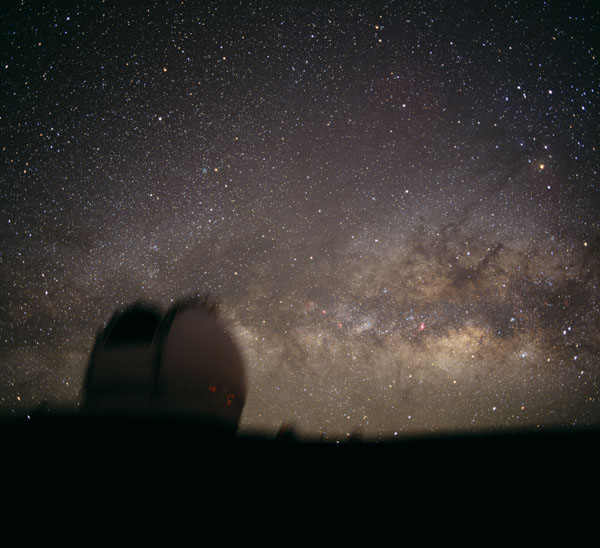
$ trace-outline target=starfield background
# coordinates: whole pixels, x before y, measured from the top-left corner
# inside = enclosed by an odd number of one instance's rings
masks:
[[[41,405],[78,408],[87,359],[96,334],[116,309],[141,299],[166,307],[184,295],[209,293],[221,301],[221,313],[248,360],[249,394],[240,430],[274,432],[286,421],[304,435],[393,437],[413,433],[600,425],[599,192],[599,64],[600,6],[594,1],[487,1],[325,2],[23,2],[4,4],[0,20],[0,253],[0,408],[5,415],[23,415]]]

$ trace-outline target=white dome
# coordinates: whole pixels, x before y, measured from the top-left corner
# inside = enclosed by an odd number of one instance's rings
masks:
[[[158,409],[188,416],[197,416],[220,419],[226,422],[238,425],[245,402],[247,386],[244,360],[235,342],[219,320],[201,307],[192,305],[177,310],[162,341],[159,359],[158,384],[153,404]]]

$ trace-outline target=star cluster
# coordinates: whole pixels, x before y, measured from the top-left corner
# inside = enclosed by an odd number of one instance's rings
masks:
[[[287,420],[305,434],[394,436],[402,433],[599,424],[598,384],[600,375],[598,113],[600,78],[597,41],[600,11],[594,2],[504,2],[411,1],[382,3],[332,2],[317,8],[261,2],[109,2],[69,7],[62,3],[21,3],[6,9],[1,24],[1,241],[0,406],[6,413],[24,413],[43,403],[77,406],[87,358],[97,331],[116,309],[141,298],[165,307],[183,295],[207,292],[221,300],[223,314],[247,358],[250,387],[242,428],[271,431]]]

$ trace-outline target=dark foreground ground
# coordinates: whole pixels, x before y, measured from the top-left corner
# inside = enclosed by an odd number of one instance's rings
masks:
[[[182,417],[90,416],[66,412],[51,415],[0,417],[2,458],[11,460],[14,471],[59,470],[83,473],[89,480],[104,474],[134,474],[152,468],[155,474],[187,474],[190,479],[214,479],[214,473],[243,477],[261,473],[266,479],[293,477],[311,473],[336,475],[348,469],[354,479],[380,476],[401,477],[408,483],[420,475],[431,477],[448,474],[459,476],[466,480],[519,477],[543,480],[546,476],[551,479],[568,478],[575,482],[597,476],[600,469],[600,428],[546,429],[410,436],[376,440],[354,438],[342,442],[297,438],[292,431],[284,435],[237,434],[221,424]]]
[[[540,530],[552,537],[558,525],[571,537],[587,524],[595,524],[598,492],[600,430],[596,429],[526,431],[408,437],[376,441],[356,440],[340,443],[261,435],[238,435],[217,424],[177,417],[88,417],[66,414],[0,418],[3,519],[7,528],[14,524],[20,538],[38,533],[48,546],[51,539],[73,538],[79,543],[106,537],[112,542],[132,538],[138,546],[141,534],[152,540],[158,531],[167,531],[168,546],[175,544],[172,536],[181,535],[197,544],[209,545],[208,535],[215,535],[220,545],[238,536],[287,542],[298,537],[321,538],[326,529],[337,542],[341,533],[351,541],[358,533],[388,536],[393,531],[397,539],[458,536],[489,540],[501,534],[511,541],[522,538],[525,525],[538,540]]]
[[[568,512],[575,524],[582,520],[582,511],[594,511],[599,492],[599,429],[565,429],[449,435],[427,435],[376,441],[354,439],[343,443],[298,439],[293,436],[238,435],[218,424],[177,417],[91,417],[68,413],[15,418],[5,416],[0,419],[2,491],[6,509],[5,522],[24,517],[36,528],[31,516],[50,516],[62,539],[64,530],[81,518],[87,525],[85,540],[118,522],[137,534],[141,523],[145,532],[163,524],[166,512],[197,534],[205,530],[228,536],[230,530],[247,531],[236,524],[242,519],[259,531],[286,530],[286,539],[300,530],[311,532],[318,523],[342,524],[346,533],[365,526],[366,515],[384,528],[413,527],[415,518],[427,524],[422,534],[440,532],[439,519],[475,526],[485,519],[487,535],[506,522],[536,524],[534,513],[543,516],[546,530]]]

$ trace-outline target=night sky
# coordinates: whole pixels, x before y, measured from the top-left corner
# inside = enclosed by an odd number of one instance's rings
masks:
[[[0,165],[0,411],[24,414],[42,404],[78,407],[87,358],[97,332],[117,309],[142,298],[166,308],[184,295],[209,293],[221,301],[221,314],[243,351],[248,366],[249,392],[241,429],[275,432],[283,422],[293,423],[301,434],[392,436],[413,433],[600,424],[600,179],[599,175],[600,5],[593,1],[489,1],[323,2],[312,8],[303,2],[22,2],[4,4],[0,21]]]

